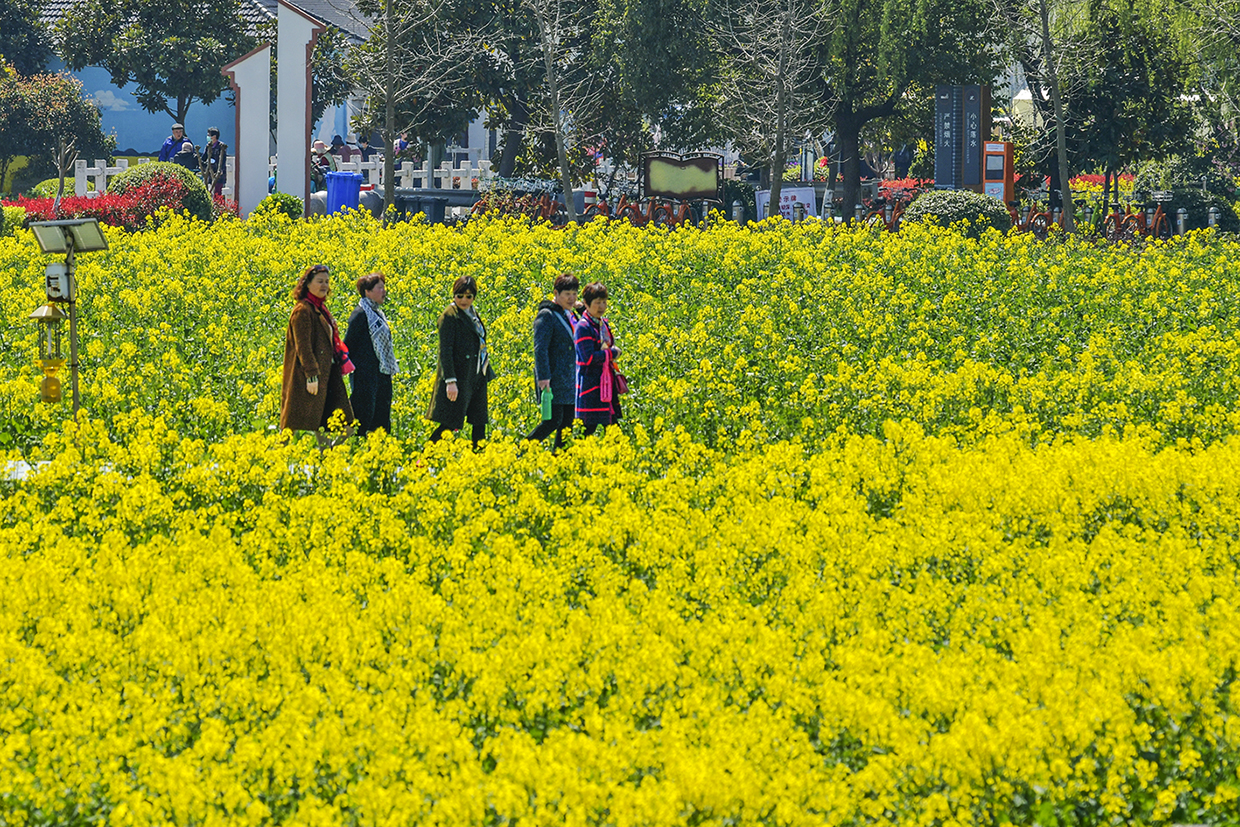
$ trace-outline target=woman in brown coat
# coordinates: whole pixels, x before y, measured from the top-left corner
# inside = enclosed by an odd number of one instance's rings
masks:
[[[434,395],[426,417],[438,424],[430,439],[438,439],[448,430],[459,430],[467,419],[472,427],[472,439],[475,449],[484,437],[488,416],[487,385],[495,375],[489,361],[486,328],[473,306],[478,286],[472,277],[462,275],[453,285],[453,300],[442,313],[438,322],[438,364]]]
[[[342,410],[346,423],[352,423],[354,416],[342,377],[354,369],[333,318],[326,305],[326,299],[330,291],[330,273],[327,265],[313,265],[301,274],[292,294],[296,302],[287,327],[284,357],[280,429],[315,431],[325,427],[334,412]]]

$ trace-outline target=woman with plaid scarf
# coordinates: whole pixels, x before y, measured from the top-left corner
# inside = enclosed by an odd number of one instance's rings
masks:
[[[387,295],[385,279],[383,273],[376,272],[357,279],[357,288],[360,298],[357,307],[350,316],[344,340],[356,369],[351,376],[352,391],[351,398],[353,410],[358,422],[358,433],[362,436],[381,427],[391,434],[392,376],[399,372],[391,331],[383,308]]]

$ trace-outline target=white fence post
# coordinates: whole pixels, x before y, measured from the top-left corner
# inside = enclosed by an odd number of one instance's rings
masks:
[[[226,157],[226,169],[224,186],[220,194],[225,198],[235,200],[235,194],[237,191],[236,168],[236,157],[231,155]]]
[[[76,160],[74,164],[74,195],[80,197],[85,197],[87,190],[87,171],[88,165],[85,160]]]

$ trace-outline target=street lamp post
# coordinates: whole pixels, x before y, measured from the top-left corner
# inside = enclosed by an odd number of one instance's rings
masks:
[[[54,263],[48,266],[46,273],[46,294],[49,302],[66,303],[68,308],[71,377],[73,410],[75,418],[80,408],[76,299],[75,253],[105,250],[109,247],[95,218],[34,222],[29,225],[42,252],[66,254],[64,265]],[[52,327],[49,323],[49,336]]]

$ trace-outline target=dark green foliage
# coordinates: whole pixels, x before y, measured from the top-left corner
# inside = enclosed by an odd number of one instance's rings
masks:
[[[202,180],[187,169],[176,164],[160,162],[148,162],[131,167],[111,179],[108,184],[108,193],[122,193],[141,184],[159,177],[174,177],[186,184],[187,192],[181,205],[168,205],[175,210],[184,209],[199,220],[208,221],[213,217],[213,206],[211,196]]]
[[[903,215],[903,222],[929,221],[946,227],[961,221],[968,221],[967,236],[976,237],[988,226],[1005,233],[1011,228],[1011,218],[1005,206],[998,199],[969,191],[938,190],[924,193],[915,199]]]
[[[304,207],[301,199],[286,193],[276,192],[270,194],[259,203],[253,213],[258,214],[277,212],[285,214],[292,220],[296,220],[304,216]]]
[[[93,64],[107,69],[116,85],[123,87],[133,82],[137,101],[148,112],[163,112],[176,121],[183,122],[192,102],[213,103],[229,86],[218,68],[252,49],[253,39],[245,32],[237,0],[183,0],[179,2],[150,2],[146,0],[85,0],[69,9],[58,25],[55,35],[62,58],[74,71]]]
[[[729,218],[732,216],[733,202],[740,200],[744,206],[746,220],[756,220],[757,215],[755,193],[755,187],[750,183],[733,179],[724,179],[723,211]]]
[[[1176,155],[1162,162],[1149,162],[1142,165],[1134,180],[1134,191],[1139,193],[1160,190],[1178,190],[1201,189],[1203,182],[1206,192],[1232,200],[1236,195],[1235,176],[1236,170],[1228,169],[1212,158],[1196,156],[1180,156]]]
[[[1102,4],[1092,7],[1087,42],[1096,62],[1082,67],[1079,88],[1068,92],[1069,148],[1079,169],[1098,164],[1111,173],[1140,160],[1164,158],[1174,147],[1185,145],[1191,123],[1191,110],[1182,98],[1188,65],[1175,45],[1165,12],[1142,14],[1120,4],[1118,9]]]
[[[931,100],[936,84],[990,84],[998,74],[1002,60],[984,35],[993,12],[991,4],[975,0],[848,0],[840,5],[831,35],[823,44],[822,61],[824,66],[822,104],[833,106],[842,181],[837,190],[847,205],[859,201],[862,133],[872,122],[910,114],[910,102]]]
[[[39,20],[39,3],[5,0],[0,5],[0,56],[23,75],[30,75],[43,71],[52,55],[46,29]]]
[[[83,97],[83,87],[80,81],[65,74],[38,74],[24,78],[8,67],[0,65],[0,181],[6,177],[10,163],[18,156],[27,156],[26,175],[33,176],[59,175],[61,163],[67,174],[77,157],[110,159],[115,147],[115,138],[102,132],[100,111],[93,102]]]

